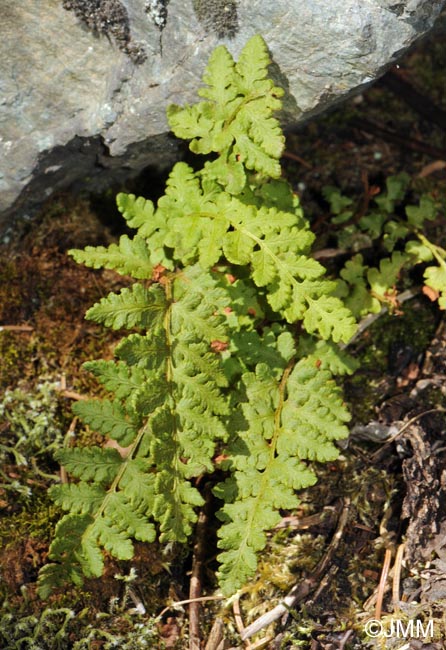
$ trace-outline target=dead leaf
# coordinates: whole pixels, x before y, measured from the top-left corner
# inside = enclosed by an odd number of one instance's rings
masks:
[[[162,276],[167,269],[163,265],[159,264],[158,264],[153,267],[152,272],[152,280],[155,282],[159,282]]]
[[[215,352],[221,352],[225,351],[228,347],[229,346],[228,342],[218,341],[220,340],[215,340],[211,342],[211,349]]]
[[[427,296],[430,300],[434,302],[434,301],[438,300],[439,296],[440,296],[439,292],[431,287],[424,285],[422,288],[422,293]]]

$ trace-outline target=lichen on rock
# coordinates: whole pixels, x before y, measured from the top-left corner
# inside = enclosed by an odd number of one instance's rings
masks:
[[[62,4],[65,9],[73,11],[75,14],[87,28],[97,35],[104,35],[108,38],[112,37],[120,49],[126,53],[135,64],[143,63],[147,57],[145,50],[142,46],[132,41],[128,12],[124,5],[118,0],[62,0]]]
[[[237,2],[234,0],[227,0],[223,2],[219,0],[193,0],[194,11],[198,19],[205,29],[216,34],[220,38],[228,37],[233,38],[238,30]]]
[[[165,28],[167,20],[168,10],[167,8],[170,0],[146,0],[145,5],[145,11],[155,26],[161,31]]]

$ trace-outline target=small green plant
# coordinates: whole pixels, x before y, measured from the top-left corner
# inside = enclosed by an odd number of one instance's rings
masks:
[[[357,317],[379,312],[383,305],[394,302],[396,287],[400,285],[405,273],[419,264],[425,265],[423,273],[424,291],[433,299],[438,299],[439,309],[446,309],[446,250],[429,240],[424,231],[425,222],[434,220],[438,212],[436,202],[427,194],[421,195],[418,205],[405,205],[403,214],[401,210],[411,179],[405,172],[387,178],[385,191],[374,198],[372,205],[366,214],[356,220],[351,199],[342,195],[338,188],[330,186],[324,189],[324,194],[330,205],[333,225],[343,227],[338,233],[338,246],[355,253],[346,263],[340,273],[341,279],[336,292]],[[367,264],[359,250],[372,248],[379,245],[383,254],[377,267]]]
[[[123,235],[118,244],[71,251],[75,260],[94,268],[110,268],[137,280],[132,286],[110,294],[88,310],[87,318],[111,328],[131,330],[115,349],[116,361],[91,361],[85,365],[110,392],[110,398],[77,402],[73,411],[88,425],[126,450],[99,447],[60,449],[54,455],[76,481],[51,487],[51,497],[66,513],[59,522],[49,553],[50,562],[40,573],[40,594],[44,597],[68,579],[80,585],[84,577],[101,576],[104,566],[103,549],[123,561],[133,557],[133,540],[187,543],[193,532],[198,510],[204,503],[200,488],[204,474],[214,482],[213,494],[221,501],[219,540],[219,585],[226,596],[241,587],[256,570],[256,555],[266,546],[266,531],[279,522],[281,509],[292,509],[299,503],[296,491],[316,481],[310,462],[334,460],[338,454],[334,441],[346,437],[349,414],[333,375],[352,372],[353,362],[337,343],[349,341],[356,329],[355,318],[335,293],[339,284],[325,277],[325,268],[310,255],[314,236],[290,187],[281,177],[280,159],[285,141],[274,112],[280,109],[283,92],[268,77],[269,53],[260,35],[250,39],[236,63],[225,47],[218,47],[211,56],[199,94],[204,100],[192,106],[168,108],[170,127],[178,137],[190,140],[191,151],[208,156],[201,170],[195,171],[183,161],[174,166],[159,204],[132,195],[118,194],[118,206],[135,237]]]

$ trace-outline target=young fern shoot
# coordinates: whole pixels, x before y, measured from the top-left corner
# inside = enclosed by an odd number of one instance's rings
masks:
[[[214,481],[214,495],[224,502],[218,515],[222,523],[219,533],[219,585],[226,596],[238,590],[256,571],[256,554],[266,546],[266,531],[278,522],[281,510],[298,505],[296,490],[316,482],[309,462],[336,459],[335,440],[346,437],[349,415],[332,375],[353,371],[348,357],[336,344],[350,340],[357,326],[350,311],[335,294],[337,283],[325,277],[325,268],[310,255],[314,237],[291,188],[281,177],[280,161],[285,139],[274,113],[281,108],[282,90],[268,77],[269,55],[263,39],[257,35],[248,42],[236,63],[223,45],[214,50],[205,73],[200,103],[167,109],[173,134],[188,140],[195,154],[213,154],[198,172],[182,161],[173,167],[164,195],[156,203],[124,193],[117,196],[118,206],[135,237],[122,236],[117,244],[70,251],[75,260],[93,268],[108,268],[135,279],[134,285],[105,297],[87,312],[86,318],[111,328],[130,330],[115,349],[116,361],[92,361],[85,365],[107,389],[112,397],[78,402],[73,409],[83,422],[128,450],[123,457],[114,449],[99,447],[61,449],[55,456],[74,480],[51,488],[52,499],[66,512],[58,524],[49,554],[50,563],[40,572],[39,586],[42,597],[69,580],[81,585],[83,576],[101,576],[104,565],[104,550],[119,559],[128,560],[133,556],[133,540],[187,543],[192,534],[202,500],[198,480],[204,473]],[[217,484],[216,469],[227,478]]]

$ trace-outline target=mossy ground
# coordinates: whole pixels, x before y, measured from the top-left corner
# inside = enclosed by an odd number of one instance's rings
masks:
[[[131,587],[146,604],[149,614],[144,618],[130,616],[127,611],[135,606],[126,594],[126,581],[116,579],[115,575],[128,575],[131,565],[110,563],[104,580],[88,580],[83,589],[70,589],[43,603],[36,596],[36,582],[38,571],[46,559],[49,544],[60,514],[47,496],[47,488],[59,478],[59,468],[52,458],[52,450],[69,441],[64,439],[72,429],[78,445],[99,442],[92,433],[79,425],[74,429],[70,403],[78,395],[86,395],[99,389],[89,374],[81,370],[82,362],[103,356],[111,357],[113,348],[120,336],[83,320],[85,311],[101,297],[126,283],[121,277],[111,272],[92,272],[74,263],[67,255],[69,247],[104,244],[111,240],[110,233],[86,201],[61,196],[48,205],[21,241],[1,251],[3,263],[0,269],[0,322],[4,328],[0,333],[0,383],[2,395],[0,434],[0,453],[2,464],[0,479],[0,545],[2,549],[0,569],[0,648],[69,648],[102,648],[112,638],[122,638],[122,648],[154,647],[159,635],[154,617],[165,604],[170,588],[169,568],[182,565],[181,555],[165,554],[155,547],[139,547],[133,566],[138,575]],[[131,638],[135,623],[139,628],[139,637]]]
[[[95,272],[75,264],[67,255],[68,248],[112,242],[116,222],[91,208],[101,204],[63,194],[46,205],[38,219],[16,241],[1,250],[0,291],[0,355],[0,388],[9,400],[0,418],[0,451],[3,473],[0,477],[0,603],[0,648],[28,650],[46,649],[103,650],[110,648],[188,648],[187,617],[181,609],[165,609],[170,603],[187,598],[190,559],[184,549],[171,548],[167,554],[155,545],[137,545],[134,562],[120,563],[109,560],[104,578],[55,594],[46,604],[37,599],[35,582],[59,515],[45,492],[60,472],[50,452],[74,428],[70,405],[76,394],[98,393],[98,388],[81,367],[83,361],[112,355],[113,346],[121,336],[84,320],[84,312],[97,300],[126,281],[112,272]],[[257,578],[247,587],[239,602],[245,626],[272,607],[296,584],[306,583],[325,554],[343,507],[350,500],[348,520],[317,598],[317,588],[288,615],[287,625],[276,624],[259,633],[268,648],[366,648],[369,640],[364,635],[361,615],[374,609],[367,601],[376,591],[386,547],[394,550],[405,532],[399,518],[404,494],[400,459],[391,448],[385,457],[371,462],[380,445],[353,441],[336,462],[319,467],[319,484],[302,494],[300,511],[284,514],[284,527],[271,532],[269,546],[260,561]],[[360,206],[367,186],[382,187],[385,177],[403,170],[416,179],[412,185],[413,198],[425,191],[446,203],[444,191],[445,173],[441,168],[417,179],[433,158],[369,134],[358,126],[361,119],[376,120],[446,150],[446,135],[414,112],[379,83],[364,95],[362,102],[353,101],[288,137],[287,151],[305,161],[303,165],[285,158],[284,167],[314,225],[320,247],[330,246],[330,216],[321,191],[324,185],[337,185]],[[352,409],[354,423],[364,423],[383,416],[382,405],[409,393],[415,381],[404,368],[396,370],[391,357],[396,350],[410,348],[411,360],[420,367],[443,315],[426,299],[417,297],[403,306],[403,315],[384,316],[365,332],[352,350],[361,360],[361,369],[346,382],[346,397]],[[437,104],[445,106],[445,50],[440,37],[409,56],[402,65],[405,71]],[[202,609],[202,639],[206,639],[217,615],[223,619],[227,644],[243,648],[232,609],[222,610],[214,601]],[[444,394],[435,385],[423,394],[424,408],[444,407]],[[430,225],[432,239],[445,246],[444,212],[441,220]],[[212,594],[214,561],[211,553],[205,564],[204,589]],[[89,444],[93,434],[78,424],[74,430],[79,444]],[[135,612],[138,603],[144,603],[146,614]],[[45,427],[40,419],[46,413],[52,417]]]

